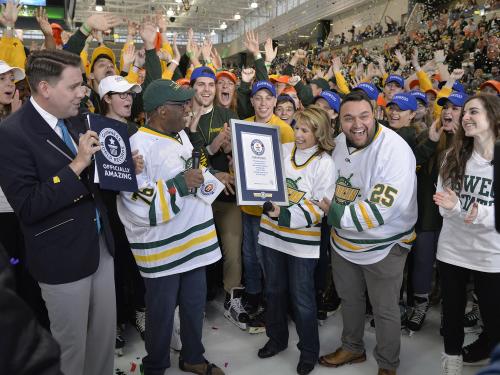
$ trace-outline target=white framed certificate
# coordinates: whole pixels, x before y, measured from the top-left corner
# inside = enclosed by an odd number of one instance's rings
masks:
[[[285,176],[282,166],[282,156],[279,129],[277,126],[232,119],[231,124],[231,130],[234,166],[235,172],[237,205],[262,205],[267,201],[282,205],[288,205],[288,196],[286,187]]]

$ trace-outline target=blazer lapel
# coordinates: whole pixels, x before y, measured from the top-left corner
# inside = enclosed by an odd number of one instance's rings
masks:
[[[54,149],[54,151],[64,155],[71,160],[74,158],[74,157],[71,151],[64,142],[32,105],[29,100],[26,104],[26,113],[32,120],[31,129],[41,137],[45,140],[43,141],[47,143]]]

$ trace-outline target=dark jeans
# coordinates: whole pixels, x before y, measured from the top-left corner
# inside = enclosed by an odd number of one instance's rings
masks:
[[[258,294],[262,292],[263,264],[262,246],[258,244],[258,237],[260,225],[260,216],[255,216],[244,213],[242,214],[243,232],[242,257],[243,259],[244,277],[246,292],[252,294]]]
[[[500,284],[500,273],[490,273],[475,271],[438,261],[442,289],[443,303],[443,330],[445,353],[449,355],[460,355],[462,351],[462,347],[464,339],[463,315],[464,315],[467,301],[466,287],[471,275],[473,275],[474,285],[475,292],[478,298],[478,302],[485,330],[489,341],[489,345],[491,349],[500,342],[500,300],[499,296]]]
[[[319,345],[318,326],[316,318],[316,305],[314,283],[314,275],[317,259],[295,257],[267,247],[262,247],[266,277],[266,284],[265,289],[267,304],[266,317],[266,333],[274,347],[279,350],[285,349],[288,345],[289,334],[288,330],[287,309],[288,295],[290,299],[299,340],[298,347],[301,353],[300,360],[309,363],[316,363],[319,355]]]
[[[433,268],[437,249],[437,244],[440,231],[425,231],[417,233],[417,238],[413,249],[410,253],[411,280],[414,294],[430,294],[432,287]]]
[[[175,307],[179,304],[180,328],[180,333],[182,345],[181,356],[186,363],[193,364],[204,363],[204,348],[201,341],[206,293],[206,283],[205,266],[190,271],[178,274],[156,278],[144,278],[146,289],[146,323],[145,344],[147,356],[143,358],[144,370],[144,375],[163,375],[165,370],[170,367],[170,342],[172,333]]]

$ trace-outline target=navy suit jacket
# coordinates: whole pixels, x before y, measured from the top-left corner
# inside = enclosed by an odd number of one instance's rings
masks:
[[[19,110],[0,123],[0,185],[6,197],[20,220],[25,240],[27,266],[34,278],[42,283],[59,284],[76,281],[95,273],[99,263],[99,241],[96,226],[96,207],[101,215],[101,226],[105,236],[109,252],[114,255],[114,244],[106,209],[97,185],[93,183],[94,163],[78,177],[68,166],[73,155],[64,142],[28,101]],[[86,126],[81,116],[65,120],[70,134],[78,145],[79,134],[86,133]]]

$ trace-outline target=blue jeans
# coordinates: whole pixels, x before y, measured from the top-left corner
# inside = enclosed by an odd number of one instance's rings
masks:
[[[258,238],[260,223],[260,216],[255,216],[243,213],[242,217],[243,225],[243,249],[242,253],[244,269],[244,277],[246,292],[252,294],[257,294],[262,292],[262,279],[264,266],[262,252],[262,247],[258,243]]]
[[[414,294],[430,294],[432,287],[432,280],[433,270],[436,254],[439,235],[440,231],[424,231],[418,233],[413,250],[410,255],[412,262],[412,281]]]
[[[146,290],[146,321],[145,344],[147,356],[143,358],[144,375],[163,375],[166,369],[170,367],[170,344],[173,326],[175,308],[179,304],[180,328],[180,334],[182,345],[181,356],[186,363],[193,364],[204,363],[204,348],[202,344],[202,332],[206,294],[206,277],[205,266],[193,270],[178,274],[156,278],[144,278]]]
[[[298,348],[300,352],[300,361],[313,364],[317,362],[319,354],[319,343],[318,326],[316,318],[316,304],[314,282],[314,273],[317,263],[317,259],[295,257],[267,247],[263,247],[264,261],[266,273],[266,288],[265,288],[267,307],[265,319],[266,323],[266,333],[270,340],[270,345],[278,350],[284,350],[288,345],[289,334],[287,317],[288,297],[289,295],[296,327],[299,338]]]

